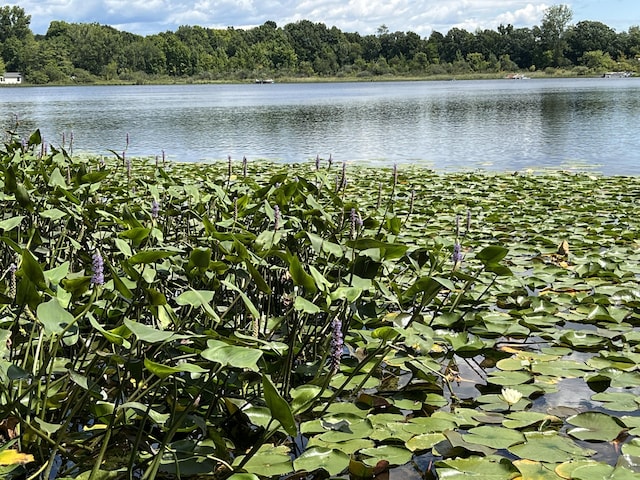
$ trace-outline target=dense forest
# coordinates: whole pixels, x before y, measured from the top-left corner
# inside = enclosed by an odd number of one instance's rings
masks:
[[[640,26],[634,26],[620,33],[599,21],[581,21],[572,25],[573,12],[567,5],[555,5],[546,10],[539,26],[528,28],[500,25],[495,31],[487,29],[471,32],[454,27],[445,34],[435,31],[426,39],[413,32],[390,31],[382,24],[375,35],[361,35],[305,20],[279,27],[273,20],[251,29],[215,29],[196,26],[181,26],[176,30],[145,36],[120,31],[107,25],[52,21],[45,35],[34,35],[30,28],[30,15],[18,6],[0,6],[0,71],[21,71],[26,81],[33,84],[62,83],[123,82],[144,83],[169,79],[196,81],[239,81],[256,78],[354,77],[458,75],[520,71],[553,73],[561,69],[573,75],[595,75],[609,70],[640,72]]]

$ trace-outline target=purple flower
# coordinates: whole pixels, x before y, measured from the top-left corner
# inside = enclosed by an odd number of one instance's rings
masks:
[[[9,267],[10,276],[9,281],[9,294],[10,298],[15,299],[17,295],[17,281],[16,276],[17,266],[15,263],[11,263]]]
[[[354,207],[352,208],[350,214],[350,235],[351,239],[356,239],[359,228],[362,228],[363,222],[359,214]]]
[[[160,207],[159,202],[154,198],[152,202],[151,210],[151,214],[153,218],[157,218],[159,213]]]
[[[104,264],[103,259],[100,253],[97,250],[92,257],[92,270],[93,274],[91,280],[91,284],[94,285],[100,286],[104,284]]]
[[[274,231],[276,231],[279,229],[280,221],[280,209],[278,205],[275,205],[273,211],[274,209]]]
[[[458,240],[456,239],[453,249],[452,260],[454,264],[454,268],[457,268],[461,263],[463,259],[463,257],[461,251],[461,246]]]
[[[332,329],[332,333],[330,345],[330,371],[333,375],[338,372],[343,352],[344,342],[342,331],[342,321],[338,318],[334,318],[331,325]]]

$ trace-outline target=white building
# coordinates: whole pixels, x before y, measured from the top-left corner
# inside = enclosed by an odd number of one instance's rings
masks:
[[[22,74],[18,72],[5,72],[4,75],[0,76],[0,85],[7,84],[21,84],[22,82]]]

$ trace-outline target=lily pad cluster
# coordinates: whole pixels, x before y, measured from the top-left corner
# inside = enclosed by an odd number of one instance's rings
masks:
[[[472,172],[441,174],[415,167],[373,168],[321,159],[294,165],[239,160],[209,164],[166,163],[158,159],[86,158],[55,147],[47,152],[37,131],[27,141],[11,140],[0,151],[0,473],[7,478],[201,478],[372,478],[401,467],[403,478],[539,478],[550,479],[635,478],[639,472],[640,336],[637,235],[640,191],[635,178],[594,176],[572,172],[526,172],[515,175]]]

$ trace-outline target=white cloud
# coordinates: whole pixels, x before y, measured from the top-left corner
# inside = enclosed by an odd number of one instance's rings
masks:
[[[426,37],[435,30],[444,34],[452,27],[464,28],[470,32],[478,28],[494,29],[500,24],[511,24],[517,27],[532,27],[540,23],[544,10],[554,2],[526,0],[387,0],[194,0],[24,0],[7,2],[11,5],[20,5],[32,18],[31,26],[35,33],[45,33],[52,19],[70,22],[97,22],[144,35],[174,29],[183,24],[217,28],[232,26],[238,28],[250,25],[260,25],[269,20],[274,21],[280,26],[303,19],[338,27],[343,31],[373,34],[383,23],[392,31],[412,31]],[[569,3],[574,12],[592,13],[592,20],[601,21],[619,30],[621,25],[607,23],[607,19],[620,17],[619,11],[628,10],[627,18],[633,18],[633,10],[638,11],[638,0],[616,0],[618,14],[603,6],[598,11],[594,5],[606,3],[587,0],[576,0]],[[626,30],[631,24],[622,27]]]

